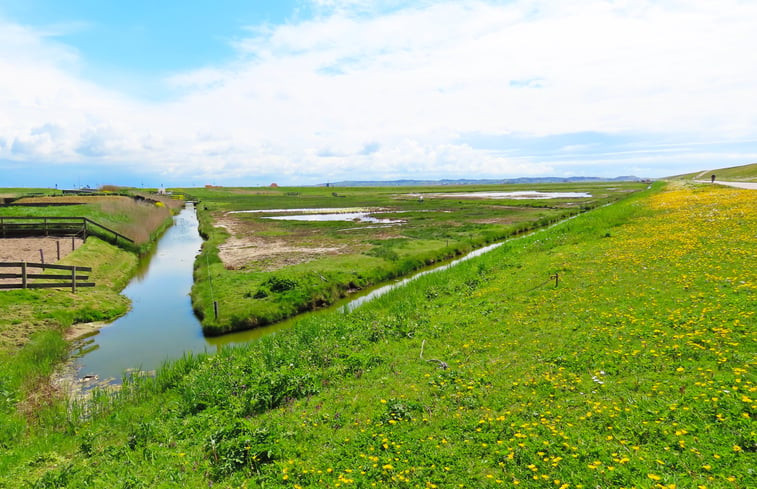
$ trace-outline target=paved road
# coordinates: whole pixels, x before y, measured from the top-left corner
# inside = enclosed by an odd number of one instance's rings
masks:
[[[716,180],[714,184],[724,185],[732,187],[747,189],[757,190],[757,182],[734,182],[720,181]],[[695,180],[696,182],[701,183],[711,183],[711,180]]]

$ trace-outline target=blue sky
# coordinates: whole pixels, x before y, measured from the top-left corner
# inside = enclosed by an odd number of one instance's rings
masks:
[[[320,0],[191,2],[0,0],[0,186],[62,186],[116,184],[145,186],[307,184],[341,180],[362,180],[633,175],[655,177],[757,161],[757,112],[750,105],[757,97],[757,66],[747,62],[757,41],[757,2],[703,2],[592,0],[540,1]]]
[[[76,49],[80,56],[80,73],[85,77],[137,97],[154,99],[173,96],[162,82],[162,78],[176,72],[232,61],[237,53],[232,43],[248,35],[250,26],[275,25],[290,21],[302,15],[304,5],[289,0],[269,1],[220,0],[211,2],[144,1],[88,1],[24,0],[0,3],[0,14],[23,25],[33,26],[47,33],[48,37]]]

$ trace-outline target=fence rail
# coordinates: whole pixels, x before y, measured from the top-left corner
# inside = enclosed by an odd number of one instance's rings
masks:
[[[76,293],[78,287],[94,287],[95,283],[85,281],[89,279],[89,275],[84,275],[79,272],[92,272],[91,267],[61,265],[38,263],[16,262],[0,262],[0,268],[16,268],[20,269],[20,273],[0,273],[0,279],[20,279],[20,282],[8,283],[0,283],[0,289],[30,289],[53,288],[71,288],[72,292]],[[35,269],[68,271],[68,274],[60,274],[28,273],[30,268]],[[61,280],[65,282],[29,282],[30,279],[53,280]]]
[[[42,235],[47,236],[81,236],[86,239],[88,234],[93,234],[103,237],[112,237],[114,244],[117,244],[119,239],[129,243],[135,243],[132,239],[127,237],[122,234],[85,217],[44,217],[22,216],[0,216],[0,238],[13,237],[36,236]]]

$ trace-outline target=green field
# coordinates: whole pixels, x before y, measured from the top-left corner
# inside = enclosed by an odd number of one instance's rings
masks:
[[[193,304],[206,334],[213,335],[265,325],[305,311],[323,307],[355,292],[465,253],[496,241],[547,225],[589,209],[617,200],[647,186],[643,183],[607,183],[539,185],[342,188],[216,188],[183,190],[202,202],[198,207],[201,231],[207,240],[196,263]],[[395,224],[384,224],[337,221],[308,222],[267,219],[277,213],[229,213],[236,211],[283,209],[316,209],[331,208],[374,210],[373,217],[403,221]],[[467,192],[535,191],[548,192],[587,192],[591,197],[536,200],[471,198]],[[214,302],[218,304],[219,316],[215,317]]]
[[[154,379],[136,378],[115,397],[101,393],[88,406],[52,404],[28,420],[7,410],[0,434],[0,487],[264,487],[268,488],[405,487],[676,488],[743,488],[756,486],[757,444],[753,419],[757,408],[755,379],[757,267],[757,192],[670,184],[660,192],[659,186],[539,232],[509,241],[501,248],[444,272],[428,275],[348,314],[326,311],[305,317],[289,329],[241,347],[226,348],[214,356],[187,356],[163,368]]]

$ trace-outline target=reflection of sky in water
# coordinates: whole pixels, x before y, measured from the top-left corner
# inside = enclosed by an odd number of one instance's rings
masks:
[[[193,281],[192,272],[194,259],[202,244],[202,239],[198,234],[196,215],[193,207],[188,207],[175,218],[175,223],[162,237],[144,275],[134,279],[122,292],[132,301],[132,307],[128,314],[116,320],[90,339],[94,343],[87,346],[96,348],[78,360],[81,374],[96,374],[103,378],[119,378],[126,368],[156,369],[165,360],[179,357],[186,351],[196,351],[213,350],[204,339],[199,321],[194,315],[189,294]]]
[[[305,208],[283,209],[266,209],[250,210],[230,211],[229,214],[240,213],[288,213],[292,212],[314,214],[337,214],[341,213],[364,212],[375,211],[381,209],[357,207],[348,207],[346,208]]]
[[[425,194],[428,196],[447,198],[474,197],[498,199],[533,200],[564,198],[590,198],[591,194],[583,192],[550,192],[528,191],[516,191],[512,192],[478,192],[460,193],[438,194]]]
[[[342,213],[314,214],[289,215],[281,216],[272,216],[264,217],[265,219],[282,220],[311,221],[349,221],[358,222],[381,223],[398,223],[402,222],[401,220],[383,219],[373,217],[366,212],[346,212]]]

